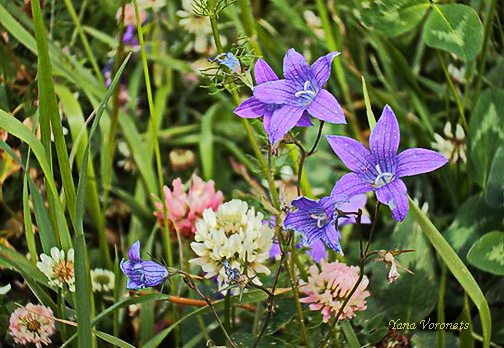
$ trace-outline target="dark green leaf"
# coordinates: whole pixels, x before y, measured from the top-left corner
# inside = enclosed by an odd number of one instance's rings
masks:
[[[487,272],[502,276],[504,275],[504,232],[499,232],[495,231],[486,234],[473,244],[467,256],[468,261],[474,266]]]
[[[425,42],[428,46],[441,49],[457,55],[465,60],[473,60],[480,51],[483,43],[483,26],[475,10],[470,7],[460,4],[440,5],[432,4],[433,8],[424,27],[424,38]]]

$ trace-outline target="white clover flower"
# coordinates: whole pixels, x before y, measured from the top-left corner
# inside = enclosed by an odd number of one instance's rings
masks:
[[[155,11],[165,6],[166,4],[166,0],[139,0],[138,3],[139,8],[144,10],[151,9],[154,11]]]
[[[114,289],[115,275],[114,273],[108,270],[98,268],[91,270],[91,275],[92,287],[94,292],[105,292]]]
[[[199,16],[193,11],[195,0],[182,0],[182,6],[183,10],[178,10],[176,14],[180,17],[179,24],[188,32],[195,35],[195,39],[190,42],[186,47],[186,51],[189,51],[193,49],[198,53],[207,54],[211,56],[215,55],[215,47],[212,34],[212,29],[208,17]],[[221,36],[222,43],[225,47],[227,41],[225,37]]]
[[[201,266],[206,273],[205,277],[210,278],[217,275],[219,289],[224,288],[228,280],[225,272],[224,261],[228,262],[231,268],[236,268],[243,274],[247,269],[247,275],[255,284],[261,284],[260,279],[254,278],[258,273],[271,274],[270,270],[263,264],[269,257],[269,251],[272,246],[274,231],[269,225],[263,223],[264,217],[262,213],[256,213],[253,207],[249,207],[246,202],[236,199],[220,205],[216,213],[211,209],[206,209],[203,213],[203,219],[198,220],[196,224],[195,242],[191,242],[191,247],[198,257],[188,262]]]
[[[436,133],[434,134],[434,138],[436,141],[431,144],[433,148],[437,150],[450,160],[450,162],[455,163],[460,159],[465,163],[467,162],[466,150],[465,137],[465,133],[461,125],[457,124],[454,128],[451,123],[446,123],[444,130],[444,137]],[[456,130],[454,135],[453,130]]]
[[[41,261],[37,262],[36,265],[39,269],[42,272],[49,278],[49,285],[53,285],[63,289],[65,284],[67,284],[70,292],[75,292],[75,288],[74,281],[75,283],[74,268],[74,249],[69,249],[65,258],[65,252],[55,247],[50,249],[51,257],[43,253],[40,256]]]

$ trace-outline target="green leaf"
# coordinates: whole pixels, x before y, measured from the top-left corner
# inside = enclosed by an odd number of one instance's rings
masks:
[[[60,241],[64,249],[68,249],[71,248],[71,239],[61,202],[59,201],[55,183],[52,174],[50,163],[45,150],[41,142],[37,139],[33,133],[18,120],[8,114],[4,111],[0,109],[0,127],[6,130],[12,135],[18,138],[29,145],[30,149],[34,153],[45,176],[47,189],[55,199],[53,200],[49,199],[50,209],[51,215],[55,217],[55,222],[57,229],[57,234],[56,239]]]
[[[469,176],[474,182],[482,187],[486,186],[488,182],[488,178],[491,168],[492,162],[499,147],[504,144],[504,112],[504,90],[496,88],[492,88],[487,90],[482,94],[470,119],[470,130],[468,142],[468,162]]]
[[[433,8],[424,27],[423,35],[426,45],[453,53],[465,60],[473,60],[480,51],[482,47],[483,39],[483,26],[479,17],[476,11],[470,7],[460,4],[440,5],[432,4]]]
[[[97,128],[110,98],[131,55],[130,53],[126,58],[119,69],[97,110],[89,135],[81,166],[82,169],[78,184],[75,217],[76,222],[75,225],[76,243],[75,250],[75,272],[76,298],[76,307],[78,327],[78,342],[80,347],[91,347],[93,344],[91,328],[92,328],[91,322],[94,315],[94,304],[91,287],[89,262],[86,245],[83,227],[83,217],[85,209],[85,200],[84,198],[87,186],[88,160],[90,152],[90,140]]]
[[[37,44],[38,66],[39,109],[42,140],[49,158],[51,158],[51,142],[50,137],[51,131],[54,136],[54,140],[66,201],[67,201],[69,214],[73,223],[75,223],[75,214],[76,194],[65,141],[61,121],[59,114],[53,80],[52,68],[44,25],[39,0],[31,0],[34,26]]]
[[[241,332],[239,333],[235,333],[230,336],[235,342],[239,348],[246,348],[253,347],[257,337],[250,333],[245,333]],[[268,336],[261,339],[261,342],[258,343],[257,348],[263,348],[276,347],[280,348],[285,347],[294,347],[293,345],[280,339]]]
[[[342,329],[348,344],[349,348],[357,348],[361,347],[361,346],[357,337],[349,320],[342,320],[341,325]]]
[[[468,198],[459,209],[453,222],[445,233],[446,238],[450,244],[459,254],[464,259],[471,245],[484,233],[492,231],[500,228],[504,211],[503,209],[497,210],[489,209],[485,203],[483,195],[479,194]]]
[[[411,339],[411,348],[428,348],[437,347],[436,336],[436,332],[422,331],[422,332],[415,333]],[[447,336],[447,343],[446,347],[459,347],[458,340],[454,334],[450,333]]]
[[[94,330],[93,333],[98,337],[114,346],[125,348],[134,348],[136,347],[114,336],[108,334],[104,332]]]
[[[487,204],[491,207],[497,208],[504,206],[504,145],[501,146],[497,151],[493,160],[488,179],[487,185],[485,191],[485,199]]]
[[[376,31],[381,34],[393,36],[402,34],[416,27],[422,19],[427,11],[430,3],[426,0],[379,0],[377,1],[366,1],[362,2],[362,19],[365,25],[371,29]]]
[[[199,314],[203,314],[207,312],[211,312],[210,307],[206,306],[201,308],[200,308],[193,311],[181,318],[176,322],[169,327],[160,332],[150,340],[143,345],[143,348],[151,348],[158,347],[169,334],[173,330],[184,321],[194,316]],[[242,304],[257,302],[262,301],[268,297],[263,291],[259,290],[254,290],[248,292],[244,294],[241,302]],[[214,308],[217,310],[224,308],[224,300],[214,302]],[[239,295],[231,296],[231,305],[234,306],[238,304],[239,299]]]
[[[448,268],[475,304],[479,311],[483,330],[483,335],[484,339],[483,344],[483,348],[489,348],[492,329],[492,321],[489,307],[484,295],[472,275],[464,264],[441,234],[428,218],[411,198],[409,198],[411,210],[421,227],[425,235],[437,252]],[[433,339],[436,340],[436,334]]]
[[[292,297],[284,297],[286,296],[274,300],[274,306],[275,308],[270,320],[268,327],[265,333],[266,335],[270,335],[275,333],[282,327],[288,324],[296,314],[296,307],[292,305],[293,299]]]
[[[362,83],[363,93],[366,109],[366,113],[370,130],[373,130],[376,124],[376,119],[372,110],[372,109],[368,93],[365,78],[363,74],[362,79]]]
[[[495,231],[486,234],[473,244],[467,256],[468,261],[474,266],[484,271],[498,275],[504,276],[504,232],[499,232]]]

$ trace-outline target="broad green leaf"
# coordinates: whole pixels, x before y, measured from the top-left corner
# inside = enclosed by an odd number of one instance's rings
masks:
[[[440,5],[432,4],[432,10],[424,27],[423,33],[425,42],[428,46],[441,49],[457,55],[461,58],[468,61],[474,59],[481,49],[483,41],[483,26],[479,17],[476,11],[470,7],[460,4]]]
[[[470,197],[461,205],[453,222],[444,235],[452,247],[457,251],[460,256],[464,259],[471,245],[486,232],[489,232],[500,228],[504,210],[500,209],[496,210],[489,208],[486,204],[482,194],[478,194]]]
[[[483,334],[484,339],[483,344],[483,348],[489,348],[492,329],[492,321],[489,307],[485,297],[474,278],[465,265],[441,234],[428,218],[411,198],[409,198],[411,210],[421,227],[425,235],[437,252],[448,268],[478,308],[482,324]],[[433,339],[436,340],[436,334]]]
[[[486,234],[473,244],[467,256],[469,263],[478,268],[487,272],[502,276],[504,276],[504,232],[499,232],[495,231]]]
[[[349,320],[342,320],[341,325],[342,329],[349,347],[350,348],[357,348],[361,347],[361,346],[357,337]]]
[[[496,88],[491,88],[482,94],[472,115],[470,121],[470,130],[468,142],[468,162],[469,175],[473,182],[484,188],[487,184],[492,162],[498,149],[504,142],[504,110],[504,90]]]
[[[374,1],[364,1],[361,3],[362,9],[362,19],[365,25],[369,28],[376,31],[381,34],[393,36],[402,34],[416,27],[423,18],[429,7],[429,2],[426,0],[378,0]]]
[[[293,299],[292,297],[285,297],[285,296],[274,300],[274,311],[270,318],[270,322],[266,330],[265,334],[268,335],[274,334],[276,332],[283,326],[287,325],[292,319],[296,314],[296,307],[292,305]]]
[[[497,151],[493,160],[488,179],[487,185],[485,191],[485,199],[487,204],[491,207],[497,208],[504,206],[504,143]]]

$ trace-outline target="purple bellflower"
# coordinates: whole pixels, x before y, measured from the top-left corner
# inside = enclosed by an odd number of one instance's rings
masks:
[[[349,201],[349,197],[344,194],[320,198],[319,202],[305,197],[298,197],[291,204],[298,209],[288,213],[283,223],[285,228],[293,229],[303,235],[303,245],[311,247],[318,242],[322,242],[330,248],[340,253],[342,252],[340,244],[340,234],[338,230],[337,223],[338,215],[336,209],[338,209],[345,203]],[[320,254],[320,250],[315,250]]]
[[[128,254],[129,262],[123,259],[121,262],[120,267],[123,272],[128,277],[127,288],[133,290],[142,289],[146,287],[152,287],[161,284],[168,276],[168,272],[165,267],[153,261],[145,261],[141,259],[140,250],[140,242],[136,241],[131,247]]]
[[[123,44],[134,47],[139,46],[139,42],[135,36],[135,33],[136,29],[134,25],[128,25],[125,30],[123,38]]]
[[[375,191],[378,201],[389,206],[394,220],[401,221],[405,219],[409,210],[409,205],[406,186],[400,178],[430,172],[439,168],[447,163],[447,159],[442,155],[434,151],[420,148],[411,148],[397,154],[400,138],[400,131],[397,119],[391,108],[386,104],[379,120],[371,133],[369,140],[370,150],[354,139],[342,136],[327,136],[328,141],[334,151],[341,160],[353,173],[346,174],[335,184],[331,195],[344,194],[351,196],[371,191]]]
[[[234,113],[243,118],[255,118],[264,117],[263,122],[264,128],[267,134],[270,134],[270,123],[274,112],[282,106],[281,104],[267,104],[260,101],[256,97],[252,96],[240,104],[234,111]],[[268,82],[280,80],[273,70],[263,59],[259,58],[254,67],[254,74],[255,80],[258,85]],[[299,127],[303,127],[312,126],[313,124],[308,113],[305,111],[296,124]]]
[[[264,75],[261,79],[257,79],[257,75],[255,71],[257,85],[253,92],[254,96],[252,100],[248,99],[234,111],[241,117],[258,117],[271,113],[267,131],[271,145],[275,144],[304,117],[305,121],[308,114],[320,120],[338,124],[345,124],[346,122],[342,108],[332,94],[322,88],[327,82],[329,78],[333,59],[341,53],[333,52],[319,58],[310,67],[302,55],[293,49],[288,49],[283,61],[283,67],[285,79],[279,79],[269,67],[268,74]]]

